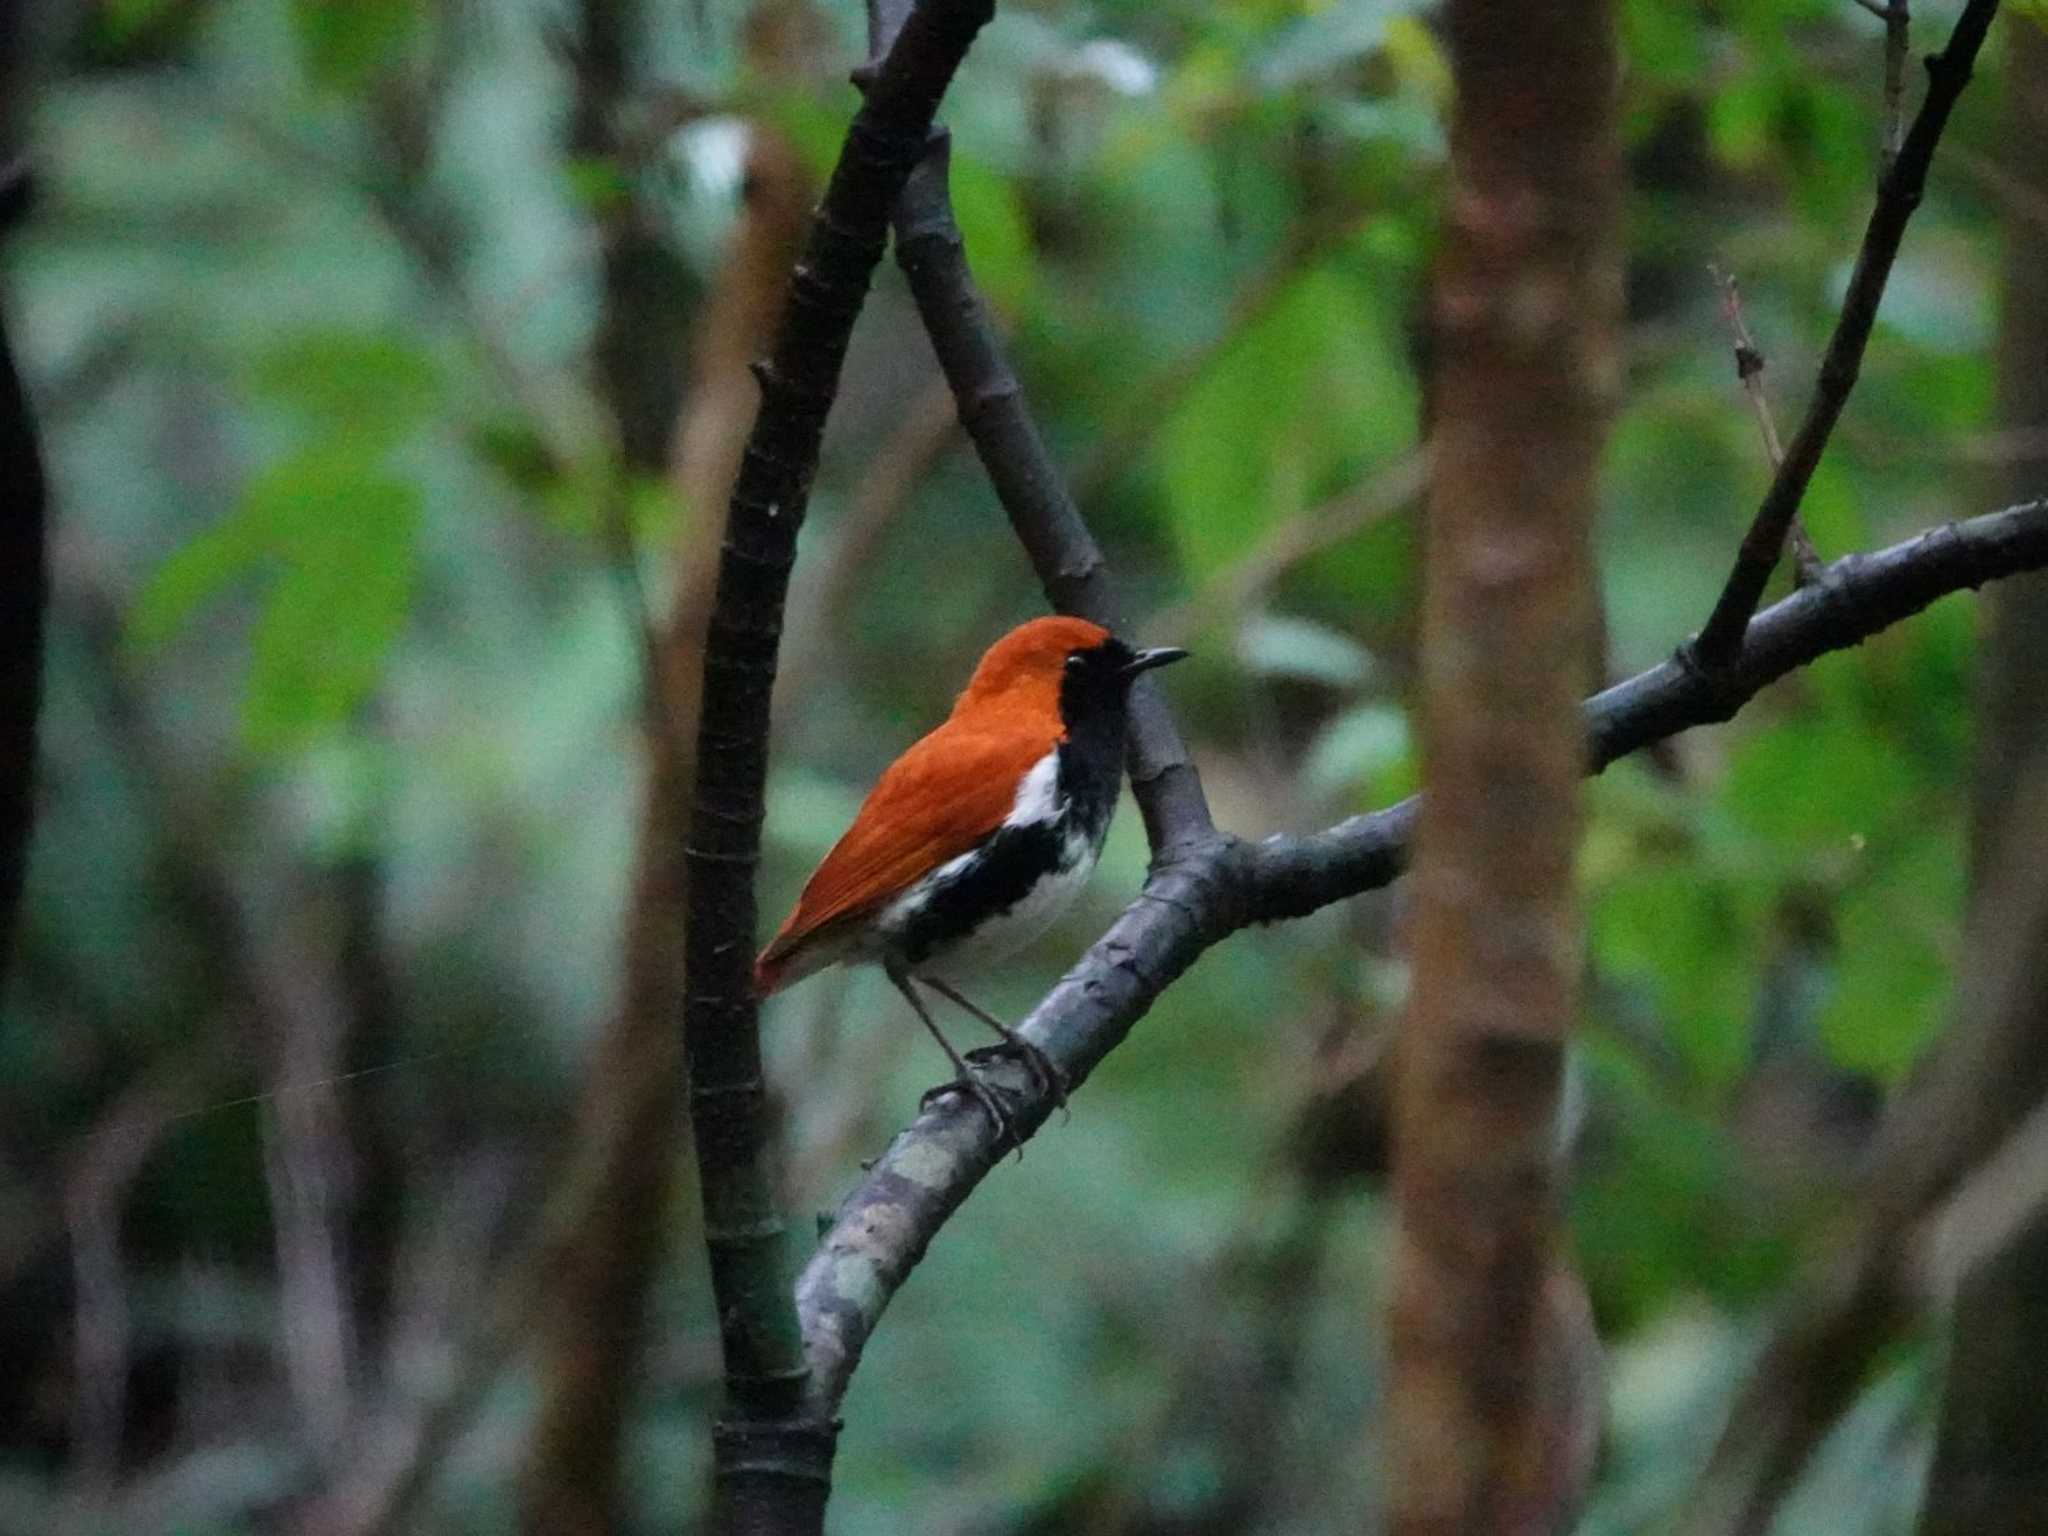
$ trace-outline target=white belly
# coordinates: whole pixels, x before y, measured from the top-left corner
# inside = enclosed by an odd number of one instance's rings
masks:
[[[918,964],[919,971],[963,961],[971,965],[1008,958],[1042,936],[1074,900],[1093,872],[1100,850],[1081,836],[1066,840],[1063,860],[1006,909],[983,920],[972,932],[929,951]],[[964,867],[979,855],[971,852],[935,869],[883,911],[870,932],[875,955],[912,928],[930,902],[953,899],[948,887]]]
[[[1040,939],[1069,907],[1089,879],[1096,862],[1096,851],[1083,844],[1069,850],[1074,856],[1070,864],[1041,878],[1021,899],[1004,912],[983,922],[974,932],[930,956],[922,969],[964,962],[968,968],[1008,958]]]

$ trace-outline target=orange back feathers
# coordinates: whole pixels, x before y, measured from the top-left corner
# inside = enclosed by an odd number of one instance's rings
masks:
[[[788,980],[798,951],[884,906],[937,866],[971,849],[1010,814],[1021,777],[1059,742],[1065,732],[1058,703],[1067,655],[1103,643],[1109,632],[1085,620],[1050,616],[1026,623],[1001,638],[984,654],[946,721],[907,750],[881,776],[846,831],[812,874],[795,907],[756,962],[756,985],[764,996]]]

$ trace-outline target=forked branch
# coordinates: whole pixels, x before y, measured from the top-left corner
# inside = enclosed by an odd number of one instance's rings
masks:
[[[1927,59],[1928,92],[1895,158],[1888,162],[1811,402],[1740,546],[1736,562],[1706,624],[1691,645],[1700,666],[1712,670],[1730,666],[1785,544],[1790,526],[1853,387],[1907,223],[1921,201],[1931,160],[1953,107],[1967,84],[1999,0],[1969,0],[1942,52]]]

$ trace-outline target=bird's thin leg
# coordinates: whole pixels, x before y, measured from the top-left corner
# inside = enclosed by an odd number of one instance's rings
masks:
[[[958,1074],[957,1082],[946,1087],[963,1086],[973,1093],[990,1118],[996,1130],[999,1144],[1006,1139],[1022,1154],[1022,1143],[1015,1133],[1008,1116],[989,1087],[940,1030],[915,990],[908,973],[893,963],[884,965],[885,973],[910,1004],[932,1036],[946,1054]]]
[[[986,1011],[944,980],[925,972],[918,977],[941,995],[989,1026],[1020,1053],[1041,1084],[1063,1111],[1068,1110],[1064,1075],[1045,1051],[1006,1023]]]

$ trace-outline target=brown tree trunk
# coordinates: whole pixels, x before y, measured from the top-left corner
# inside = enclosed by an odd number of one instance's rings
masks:
[[[1618,376],[1616,62],[1611,9],[1599,0],[1530,7],[1497,0],[1452,0],[1449,21],[1458,98],[1448,212],[1433,301],[1433,474],[1425,554],[1422,647],[1424,799],[1414,872],[1414,996],[1401,1045],[1395,1117],[1396,1251],[1388,1413],[1390,1528],[1400,1536],[1555,1529],[1584,1472],[1586,1436],[1560,1430],[1552,1374],[1575,1355],[1559,1336],[1574,1307],[1558,1304],[1557,1101],[1565,1042],[1577,1004],[1582,939],[1572,879],[1585,748],[1578,703],[1588,682],[1592,586],[1588,545],[1600,451]]]
[[[2048,1220],[2037,1214],[2030,1230],[1965,1283],[1955,1310],[1935,1460],[1919,1529],[1922,1536],[1988,1536],[2037,1531],[2048,1516],[2048,1399],[2040,1390],[2039,1364],[2048,1348]],[[2000,868],[2018,861],[2048,862],[2048,829],[2017,809],[2041,801],[2024,790],[2048,777],[2048,693],[2040,669],[2048,651],[2048,579],[2036,573],[1987,590],[1978,697],[1980,725],[1972,849],[1973,896],[1965,969],[1986,966],[2005,926],[2025,916],[1987,899]],[[2048,232],[2017,202],[2008,214],[1998,372],[2001,423],[2023,447],[2001,477],[2000,489],[2039,493],[2048,472],[2048,291]],[[2007,173],[2038,208],[2048,206],[2048,170],[2038,150],[2048,139],[2048,33],[2023,23],[2006,31]],[[2000,1123],[2013,1124],[2048,1092],[2048,1042],[2037,1025],[2048,1016],[2048,965],[2030,968],[2038,984],[2012,1001],[2034,1024],[2017,1032],[2031,1044],[2031,1060],[2001,1079]]]

